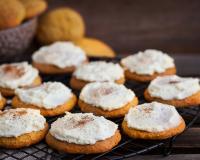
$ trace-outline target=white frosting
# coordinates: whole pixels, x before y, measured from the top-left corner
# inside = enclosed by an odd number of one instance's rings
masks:
[[[151,82],[148,88],[148,91],[152,97],[156,97],[160,98],[164,100],[169,100],[178,99],[180,100],[188,97],[200,91],[199,79],[195,78],[184,78],[174,75],[172,76],[170,76],[158,77],[152,81]]]
[[[109,111],[123,107],[125,105],[134,99],[135,95],[133,91],[129,89],[127,89],[124,85],[120,85],[112,82],[94,82],[86,85],[82,90],[80,94],[80,99],[85,102],[94,106],[102,108],[103,110],[107,110]]]
[[[99,61],[94,61],[96,62],[91,62],[87,64],[85,64],[77,68],[73,74],[77,79],[88,81],[102,81],[100,82],[107,81],[114,81],[118,80],[123,77],[124,77],[124,74],[123,69],[118,65],[120,64],[115,64],[111,62]]]
[[[74,66],[78,66],[86,61],[87,58],[86,57],[85,53],[80,47],[76,46],[71,42],[56,42],[52,44],[51,45],[42,47],[37,51],[33,54],[32,58],[34,62],[42,63],[45,64],[49,64],[54,65],[60,68],[62,68]]]
[[[140,105],[131,108],[128,113],[125,117],[125,121],[126,121],[129,128],[150,132],[160,132],[165,131],[178,126],[181,122],[181,118],[179,114],[176,110],[174,106],[164,104],[156,102],[151,102],[153,103],[147,103]]]
[[[160,51],[152,49],[148,49],[143,52],[140,52],[136,54],[128,56],[128,57],[122,59],[121,62],[122,65],[131,72],[134,72],[138,74],[145,75],[152,75],[155,73],[161,73],[165,71],[169,68],[173,68],[175,65],[174,66],[174,61],[171,57],[164,53]]]
[[[104,140],[113,136],[115,133],[118,127],[115,123],[104,118],[103,116],[99,117],[95,116],[91,113],[76,113],[74,114],[67,112],[65,116],[61,118],[59,118],[54,122],[52,123],[50,131],[51,135],[55,137],[56,139],[70,143],[81,144],[81,145],[90,144],[94,144],[98,141]]]
[[[61,105],[68,101],[72,96],[72,93],[70,89],[63,84],[59,82],[46,82],[39,86],[31,88],[28,88],[18,89],[15,91],[16,95],[20,98],[20,100],[26,103],[32,104],[37,106],[40,107],[48,109],[56,108],[59,105]]]
[[[0,66],[0,86],[6,88],[15,89],[19,87],[27,86],[32,84],[34,80],[38,77],[38,70],[34,68],[26,62],[22,62],[20,63],[4,64]]]
[[[4,112],[0,112],[0,137],[17,137],[27,133],[30,133],[35,131],[39,131],[43,129],[44,129],[46,121],[44,117],[41,115],[39,110],[30,109],[20,108],[16,108],[18,109],[13,109],[5,110]]]

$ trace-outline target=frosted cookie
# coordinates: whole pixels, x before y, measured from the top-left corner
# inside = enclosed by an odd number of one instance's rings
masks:
[[[119,84],[123,84],[125,82],[124,73],[123,69],[121,68],[119,64],[115,64],[111,62],[99,61],[95,61],[87,64],[85,64],[77,68],[73,74],[73,75],[70,81],[70,84],[72,88],[79,90],[84,87],[87,83],[94,82],[114,82]]]
[[[143,82],[147,82],[150,81],[158,76],[167,75],[171,75],[176,74],[176,68],[174,62],[174,61],[170,56],[166,54],[161,51],[156,50],[152,49],[148,49],[143,52],[138,52],[137,54],[131,55],[121,60],[121,64],[124,68],[125,70],[125,74],[126,78],[130,80],[134,80]]]
[[[30,108],[39,109],[42,115],[47,116],[54,116],[62,114],[66,111],[70,111],[74,106],[76,103],[77,98],[76,97],[71,91],[70,89],[63,84],[59,82],[46,82],[48,83],[43,83],[42,85],[32,88],[17,89],[15,92],[16,96],[14,97],[12,101],[12,105],[16,108],[20,107],[25,108]]]
[[[0,65],[0,92],[5,96],[13,96],[14,94],[14,90],[18,88],[34,86],[41,84],[41,79],[38,73],[38,70],[34,68],[26,62],[19,62],[21,63],[16,63],[6,64]]]
[[[121,139],[121,137],[117,124],[113,123],[113,122],[108,120],[101,116],[101,117],[94,116],[92,113],[76,113],[74,114],[70,113],[66,113],[65,117],[59,118],[54,122],[52,123],[51,128],[48,133],[46,137],[46,141],[49,146],[57,150],[68,153],[81,154],[89,154],[100,153],[108,151],[118,144]]]
[[[111,118],[121,117],[125,115],[132,106],[136,106],[138,103],[138,98],[137,98],[132,90],[128,89],[123,85],[121,84],[117,84],[113,82],[94,82],[86,85],[82,90],[80,94],[78,103],[81,109],[81,111],[86,112],[91,112],[95,114],[96,115],[98,115]]]
[[[141,139],[148,139],[152,140],[165,139],[172,137],[179,134],[183,132],[185,128],[185,123],[183,119],[176,110],[174,106],[169,105],[156,102],[151,102],[153,103],[147,103],[131,108],[122,123],[122,128],[125,134],[132,138]]]
[[[48,125],[46,122],[45,118],[41,115],[40,114],[39,110],[20,108],[16,109],[11,109],[0,112],[0,147],[14,149],[25,147],[27,147],[36,143],[37,143],[42,140],[45,136],[48,130]]]
[[[33,65],[41,72],[47,74],[55,74],[68,73],[72,73],[75,69],[77,67],[81,65],[82,64],[87,62],[87,58],[85,52],[79,47],[70,42],[56,42],[52,44],[51,45],[42,47],[32,55]]]
[[[145,99],[149,101],[156,101],[176,106],[177,107],[182,107],[198,105],[200,104],[200,90],[199,79],[197,78],[184,78],[175,75],[171,76],[158,77],[152,81],[144,93]]]
[[[0,110],[3,109],[6,103],[6,100],[1,94],[0,92]]]

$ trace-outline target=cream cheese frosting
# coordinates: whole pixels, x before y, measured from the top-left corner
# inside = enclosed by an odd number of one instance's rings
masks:
[[[71,42],[56,42],[52,44],[51,45],[42,47],[37,51],[33,54],[32,58],[34,62],[45,64],[49,64],[54,65],[60,68],[62,68],[74,66],[78,66],[86,61],[87,59],[85,52],[79,47],[75,45]]]
[[[152,81],[151,82],[148,88],[148,91],[151,96],[154,97],[160,98],[164,100],[169,100],[178,99],[180,100],[188,97],[200,91],[199,79],[197,78],[184,78],[174,75],[170,76],[158,77]]]
[[[16,109],[11,109],[0,112],[0,137],[17,137],[27,133],[30,133],[35,131],[39,131],[45,128],[45,124],[46,122],[45,118],[41,115],[39,110],[32,109],[18,108]]]
[[[68,101],[72,96],[73,95],[70,89],[63,84],[59,82],[46,82],[39,86],[31,88],[27,88],[19,89],[15,90],[15,94],[19,97],[20,100],[26,103],[32,104],[42,108],[48,109],[52,109],[58,107],[56,106],[61,105]]]
[[[145,103],[131,108],[128,113],[125,117],[125,121],[126,121],[129,128],[150,132],[160,132],[164,131],[177,127],[181,122],[181,117],[177,111],[174,106],[169,105],[156,102],[151,102],[153,103]]]
[[[172,68],[175,66],[174,61],[170,56],[166,54],[161,51],[153,49],[148,49],[143,52],[141,52],[141,51],[136,54],[128,56],[128,57],[122,59],[121,62],[122,65],[131,72],[134,72],[138,74],[145,75],[152,75],[155,73],[161,73],[166,71],[166,69],[171,68]]]
[[[0,66],[0,86],[4,88],[15,89],[19,87],[21,87],[31,85],[38,76],[38,70],[34,68],[26,62],[22,62],[18,63],[4,64]]]
[[[88,81],[97,81],[101,82],[106,81],[114,81],[119,80],[119,79],[124,77],[124,72],[122,68],[121,68],[119,64],[115,64],[111,62],[99,61],[96,61],[85,64],[77,68],[73,74],[77,79]]]
[[[66,112],[66,114],[63,118],[59,118],[54,122],[52,123],[50,131],[50,134],[59,140],[68,142],[69,143],[73,143],[83,145],[90,144],[94,144],[98,141],[104,140],[113,136],[115,133],[118,127],[115,123],[111,121],[106,119],[102,116],[101,117],[95,116],[91,113],[77,113],[71,114],[73,113]]]
[[[101,109],[110,111],[116,109],[118,109],[122,107],[133,100],[135,96],[134,92],[132,90],[128,89],[123,85],[114,83],[115,82],[94,82],[86,85],[82,90],[80,94],[80,99],[86,103],[101,108]]]

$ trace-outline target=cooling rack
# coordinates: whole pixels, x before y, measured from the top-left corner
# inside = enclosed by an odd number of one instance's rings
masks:
[[[69,160],[67,159],[76,160],[89,160],[87,159],[96,160],[102,159],[109,160],[119,160],[132,157],[140,154],[144,154],[151,151],[156,149],[164,155],[169,155],[171,152],[173,144],[177,136],[175,136],[169,139],[160,141],[137,140],[129,138],[122,133],[122,140],[118,145],[108,152],[101,154],[88,155],[80,154],[79,155],[75,154],[71,154],[61,153],[52,149],[48,147],[44,141],[30,147],[17,150],[0,149],[0,160],[35,160],[39,159],[44,160]],[[178,109],[178,112],[182,115],[185,120],[187,125],[186,130],[194,124],[200,114],[200,109],[196,106],[193,107]],[[146,88],[148,84],[132,82],[125,82],[127,87],[134,90],[139,99],[139,102],[142,103],[146,102],[143,96],[144,89]],[[59,81],[65,84],[69,85],[70,75],[53,75],[49,76],[45,75],[41,75],[44,81]],[[49,125],[59,117],[47,118]],[[123,119],[124,118],[118,119],[112,120],[116,123],[120,125]],[[77,106],[71,112],[81,112]],[[78,95],[79,94],[77,91],[73,91]],[[113,60],[118,62],[118,59]],[[10,103],[8,100],[8,107]]]

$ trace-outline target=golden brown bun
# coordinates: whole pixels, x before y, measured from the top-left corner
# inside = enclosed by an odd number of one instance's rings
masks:
[[[59,68],[53,65],[49,64],[44,64],[35,62],[34,61],[32,65],[36,68],[42,73],[47,74],[59,74],[70,73],[74,72],[76,68],[75,66],[62,68]],[[86,63],[89,61],[87,60],[85,63]]]
[[[125,121],[122,122],[122,128],[125,134],[132,138],[137,139],[141,139],[154,140],[158,140],[170,138],[183,132],[185,128],[185,123],[183,119],[182,118],[180,125],[176,126],[178,127],[172,128],[170,129],[165,131],[159,132],[149,132],[138,130],[131,128],[130,129],[127,125],[127,122]]]
[[[30,146],[39,142],[44,138],[48,131],[48,125],[46,122],[44,129],[39,131],[28,133],[22,135],[17,137],[0,137],[0,147],[4,148],[13,149],[17,149]]]
[[[78,13],[74,10],[70,8],[60,8],[50,11],[40,18],[37,33],[37,37],[40,42],[44,44],[48,44],[52,43],[56,41],[70,41],[78,39],[83,37],[85,33],[85,27],[84,22],[82,18],[79,13]]]
[[[47,4],[45,0],[20,0],[20,1],[23,5],[24,6],[26,11],[26,15],[25,18],[28,19],[39,15],[46,10],[47,6]]]
[[[118,109],[113,110],[109,111],[104,110],[98,107],[93,106],[89,104],[88,104],[80,99],[79,99],[78,103],[80,108],[82,112],[88,112],[93,113],[98,116],[103,116],[107,118],[117,118],[122,117],[128,112],[130,108],[136,106],[138,103],[138,99],[137,97],[133,97],[135,98],[130,102]]]
[[[75,95],[73,95],[73,97],[67,101],[67,102],[62,105],[60,105],[55,108],[51,109],[47,109],[40,107],[30,104],[23,102],[18,98],[20,97],[15,96],[12,101],[12,106],[15,108],[28,108],[39,109],[41,114],[44,116],[50,117],[48,116],[54,116],[63,114],[67,111],[73,110],[71,109],[75,106],[77,99]]]
[[[87,154],[102,153],[110,150],[114,147],[120,142],[121,138],[121,136],[119,130],[117,130],[113,136],[107,139],[101,141],[97,141],[95,144],[91,145],[82,145],[71,143],[65,142],[58,140],[55,138],[49,133],[47,134],[46,139],[47,144],[54,149],[56,149],[56,150],[68,153],[79,154]]]
[[[160,73],[155,73],[152,75],[140,75],[136,73],[130,72],[129,70],[125,70],[125,75],[126,79],[131,80],[142,82],[148,82],[154,79],[159,76],[172,75],[176,74],[176,68],[170,68],[165,71],[166,72]]]
[[[0,0],[0,30],[9,28],[18,26],[24,20],[25,16],[25,9],[23,5],[22,5],[20,1],[16,0]]]
[[[4,107],[6,103],[6,100],[3,96],[0,100],[0,109],[1,111]]]
[[[105,43],[97,39],[85,37],[75,41],[75,45],[76,44],[84,50],[89,57],[104,57],[111,58],[115,57],[115,53],[112,48]]]
[[[80,90],[87,84],[91,82],[88,81],[80,80],[72,76],[70,80],[70,85],[73,89]],[[120,78],[120,79],[115,81],[115,83],[120,84],[124,84],[125,82],[125,78],[124,77]]]
[[[13,89],[6,88],[0,87],[0,92],[1,92],[3,96],[14,96],[15,94]],[[32,85],[30,86],[23,86],[26,87],[32,87],[40,85],[42,82],[41,78],[39,75],[34,81]]]
[[[195,94],[193,94],[193,95],[181,100],[176,99],[170,100],[164,100],[160,98],[154,97],[152,97],[148,91],[148,89],[146,89],[144,93],[144,96],[146,100],[151,102],[152,101],[156,101],[167,104],[172,105],[176,107],[182,107],[195,106],[200,104],[200,91]]]

